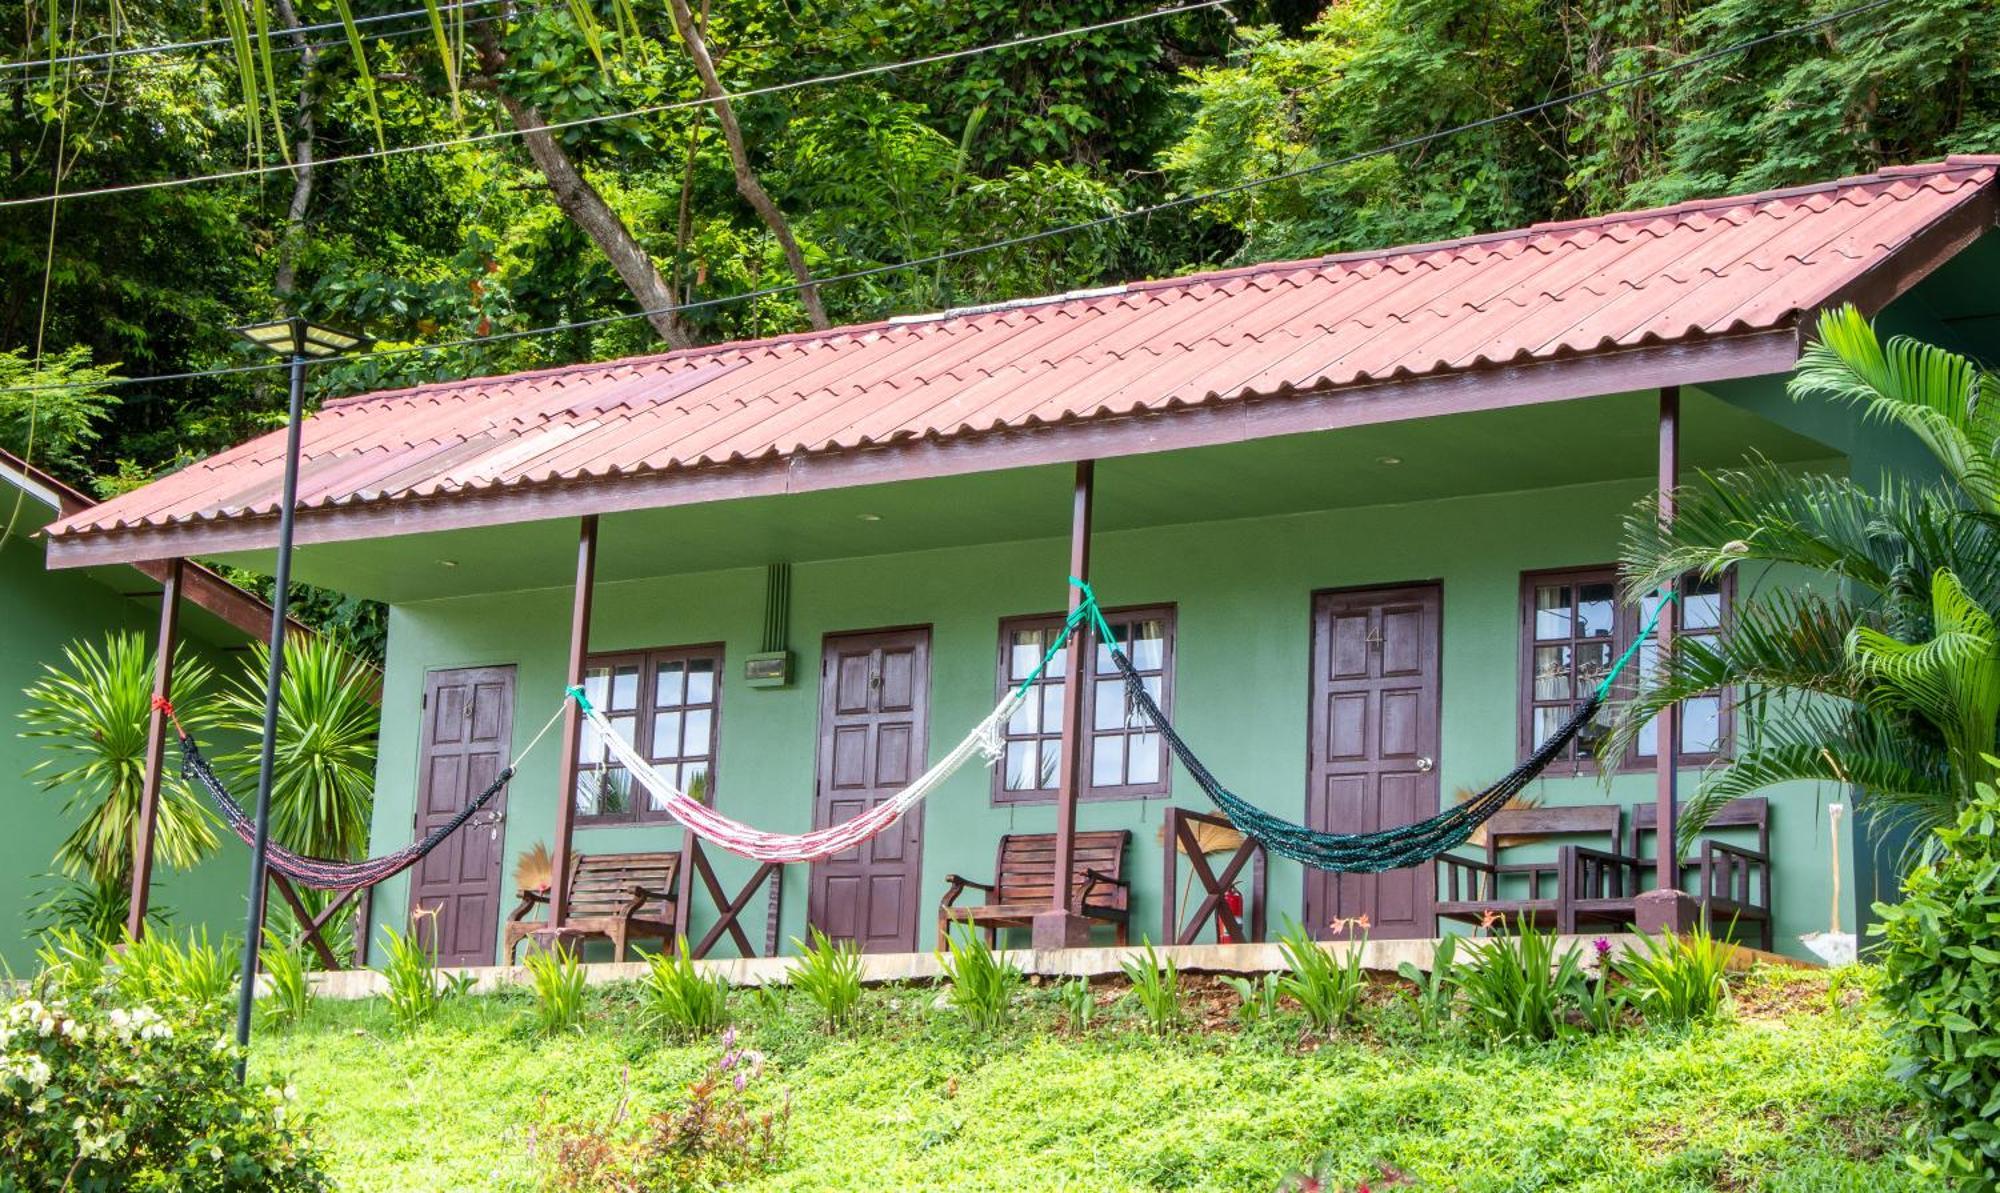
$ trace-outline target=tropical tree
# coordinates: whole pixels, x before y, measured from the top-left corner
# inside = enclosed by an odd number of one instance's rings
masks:
[[[1857,406],[1869,420],[1905,427],[1935,456],[1942,479],[1925,483],[1884,479],[1874,492],[1849,477],[1800,474],[1763,460],[1700,477],[1677,495],[1677,518],[1663,525],[1651,498],[1627,518],[1622,554],[1628,587],[1643,593],[1693,571],[1708,577],[1754,565],[1791,565],[1817,574],[1808,585],[1751,591],[1719,638],[1677,638],[1673,654],[1622,712],[1605,755],[1614,758],[1661,709],[1697,693],[1725,687],[1739,693],[1743,730],[1731,763],[1707,773],[1687,803],[1683,841],[1724,801],[1795,779],[1853,784],[1878,815],[1924,831],[1951,824],[1982,782],[1991,782],[2000,705],[2000,452],[2000,377],[1953,353],[1900,336],[1884,343],[1859,312],[1849,307],[1824,314],[1788,388],[1795,399],[1822,398]]]
[[[143,780],[155,662],[143,634],[114,630],[102,642],[78,641],[65,646],[62,664],[44,664],[43,675],[24,691],[28,704],[20,715],[29,726],[20,736],[38,742],[47,753],[27,773],[43,790],[62,794],[65,812],[76,824],[53,858],[64,875],[87,878],[103,890],[129,881]],[[211,818],[197,796],[171,772],[163,777],[155,824],[155,855],[176,868],[191,868],[218,845]],[[201,698],[213,678],[208,665],[176,652],[173,698],[185,706],[180,719],[192,731],[214,723]]]
[[[314,856],[349,859],[364,852],[368,840],[380,715],[376,700],[380,679],[375,669],[326,636],[295,635],[287,638],[285,667],[279,687],[278,722],[271,804],[272,833],[287,847]],[[258,772],[269,659],[269,647],[258,643],[245,674],[234,680],[221,696],[221,726],[243,735],[247,744],[221,757],[222,768],[242,791],[252,791]]]

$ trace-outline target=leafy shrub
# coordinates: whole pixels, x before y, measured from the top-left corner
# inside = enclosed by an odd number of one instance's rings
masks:
[[[998,956],[973,927],[961,926],[947,934],[945,951],[939,959],[949,984],[948,1000],[972,1023],[984,1031],[1001,1025],[1007,1017],[1013,996],[1022,983],[1023,977],[1019,969]]]
[[[309,1012],[314,996],[300,949],[267,928],[265,946],[259,955],[266,980],[266,991],[259,1004],[267,1022],[281,1027],[302,1023]]]
[[[1365,937],[1357,938],[1338,960],[1318,943],[1302,925],[1292,921],[1280,938],[1280,951],[1290,971],[1280,979],[1280,991],[1299,1002],[1314,1030],[1329,1033],[1353,1019],[1359,1008],[1367,985],[1361,962]]]
[[[544,1034],[553,1035],[580,1027],[583,1017],[586,982],[583,968],[575,952],[568,948],[559,946],[551,950],[533,950],[525,958],[539,1028]]]
[[[1929,1178],[1987,1190],[2000,1184],[2000,794],[1984,783],[1954,827],[1937,830],[1935,855],[1911,870],[1904,882],[1902,903],[1874,905],[1881,922],[1871,931],[1883,937],[1881,998],[1908,1075],[1927,1109],[1925,1152],[1911,1160]]]
[[[235,1048],[221,1045],[220,1006],[173,1003],[158,1009],[133,999],[115,984],[58,996],[51,981],[36,981],[33,990],[0,1009],[0,1189],[321,1191],[332,1187],[310,1147],[304,1121],[292,1110],[290,1089],[237,1083]]]
[[[645,1017],[650,1024],[668,1033],[688,1037],[719,1030],[727,1024],[729,983],[721,974],[705,978],[697,969],[689,953],[685,940],[678,940],[675,954],[657,953],[648,958],[648,973],[642,980],[642,996],[646,1007]]]
[[[1081,977],[1059,984],[1055,989],[1055,1000],[1066,1017],[1070,1030],[1077,1033],[1087,1030],[1096,1008],[1095,996],[1087,980]]]
[[[1457,935],[1446,934],[1434,943],[1432,963],[1426,971],[1409,961],[1398,965],[1398,975],[1411,984],[1410,997],[1417,1012],[1420,1029],[1427,1034],[1436,1033],[1450,1021],[1455,997]]]
[[[1123,960],[1121,967],[1131,985],[1131,996],[1139,1005],[1152,1030],[1164,1035],[1179,1025],[1182,1015],[1179,992],[1180,976],[1177,964],[1170,958],[1163,960],[1159,958],[1149,940],[1144,940],[1142,956]]]
[[[390,927],[383,926],[385,963],[377,972],[382,974],[388,985],[387,1002],[392,1017],[401,1030],[409,1032],[433,1018],[446,997],[433,954],[423,946],[416,933],[403,934]]]
[[[118,982],[131,998],[139,1002],[181,1003],[202,1007],[228,998],[238,978],[238,952],[226,938],[221,944],[211,944],[205,928],[189,931],[180,943],[164,933],[150,933],[136,940],[128,939],[115,961]]]
[[[1225,976],[1223,980],[1236,992],[1239,1001],[1235,1011],[1236,1018],[1245,1025],[1272,1019],[1277,1013],[1282,985],[1281,974],[1269,973],[1258,977]]]
[[[596,1193],[600,1190],[724,1188],[770,1170],[782,1160],[790,1117],[789,1098],[773,1109],[754,1110],[752,1087],[763,1077],[766,1063],[759,1052],[736,1049],[734,1031],[724,1032],[721,1053],[700,1078],[688,1085],[684,1104],[655,1114],[643,1124],[628,1125],[629,1089],[608,1120],[600,1124],[579,1124],[547,1119],[531,1136],[531,1150],[543,1163],[546,1188],[575,1193]]]
[[[1683,936],[1664,931],[1658,939],[1640,932],[1644,952],[1629,953],[1615,965],[1625,982],[1627,996],[1649,1023],[1670,1025],[1709,1021],[1720,1010],[1727,993],[1727,971],[1737,949],[1732,943],[1714,938],[1704,924]]]
[[[1524,915],[1513,934],[1489,937],[1472,957],[1455,967],[1456,982],[1467,1021],[1481,1034],[1494,1041],[1544,1041],[1571,1034],[1575,1030],[1567,1011],[1589,993],[1580,953],[1574,946],[1557,955],[1555,933],[1539,931]]]
[[[850,941],[834,942],[818,929],[813,928],[809,947],[794,938],[792,943],[801,953],[791,972],[792,984],[809,998],[819,1012],[827,1031],[838,1031],[845,1025],[862,993],[860,952]]]

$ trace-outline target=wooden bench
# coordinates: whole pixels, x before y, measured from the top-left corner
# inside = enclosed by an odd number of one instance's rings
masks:
[[[1573,932],[1573,890],[1579,870],[1625,873],[1638,863],[1625,855],[1621,806],[1604,804],[1503,810],[1486,821],[1484,858],[1451,852],[1439,856],[1441,887],[1436,915],[1477,925],[1497,920],[1513,925],[1523,917],[1540,929]],[[1502,852],[1534,840],[1558,839],[1555,857],[1545,861],[1502,862]],[[1504,893],[1525,887],[1524,896]]]
[[[570,867],[568,916],[564,927],[586,935],[610,940],[616,961],[626,960],[628,941],[635,937],[658,939],[664,949],[675,937],[681,855],[680,851],[619,854],[575,855]],[[548,925],[526,918],[536,906],[548,904],[549,896],[545,891],[521,890],[519,903],[509,917],[504,938],[507,963],[514,964],[518,943]]]
[[[1750,830],[1756,839],[1755,849],[1745,849],[1705,835],[1696,849],[1688,850],[1682,863],[1683,877],[1693,879],[1692,895],[1710,931],[1726,931],[1731,923],[1758,925],[1760,947],[1768,952],[1773,946],[1769,805],[1766,797],[1743,797],[1728,802],[1707,821],[1706,830]],[[1644,834],[1656,833],[1657,805],[1645,804],[1634,808],[1633,831],[1635,850]]]
[[[996,944],[1000,928],[1030,927],[1035,916],[1052,908],[1055,892],[1055,834],[1007,834],[999,840],[993,884],[977,882],[954,874],[947,877],[947,889],[938,909],[939,946],[943,946],[951,923],[966,923],[986,930],[989,943]],[[1077,832],[1073,842],[1071,881],[1077,913],[1114,925],[1118,945],[1128,944],[1129,908],[1129,882],[1121,873],[1130,835],[1128,830]],[[978,906],[955,906],[956,900],[969,887],[986,892],[987,902]]]

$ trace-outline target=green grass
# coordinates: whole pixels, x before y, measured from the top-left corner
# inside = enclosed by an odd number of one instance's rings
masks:
[[[1772,972],[1750,978],[1742,1005],[1710,1026],[1629,1032],[1570,1044],[1484,1047],[1463,1039],[1419,1039],[1414,1009],[1375,998],[1358,1028],[1301,1045],[1303,1019],[1294,1009],[1242,1030],[1153,1036],[1129,1004],[1105,1011],[1081,1038],[1058,1033],[1052,987],[1024,992],[1025,1004],[998,1034],[981,1034],[935,1003],[931,988],[871,991],[841,1036],[822,1034],[802,997],[777,1011],[739,991],[732,999],[742,1041],[771,1059],[763,1090],[792,1094],[791,1145],[783,1165],[752,1189],[1267,1189],[1326,1155],[1328,1174],[1352,1182],[1388,1163],[1430,1189],[1891,1191],[1917,1188],[1896,1157],[1895,1139],[1909,1112],[1875,1025],[1856,1009],[1828,1010],[1824,976]],[[455,999],[409,1036],[394,1027],[382,1003],[316,1003],[304,1027],[265,1035],[256,1068],[292,1079],[345,1190],[534,1189],[529,1132],[541,1111],[601,1121],[618,1102],[627,1072],[636,1112],[667,1106],[718,1052],[713,1040],[679,1045],[644,1027],[634,991],[593,989],[582,1035],[540,1036],[526,995]],[[1221,996],[1199,1018],[1222,1022],[1234,996]]]

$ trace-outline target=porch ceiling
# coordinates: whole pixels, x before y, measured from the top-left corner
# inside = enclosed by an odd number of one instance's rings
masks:
[[[1410,502],[1476,494],[1650,477],[1655,463],[1656,394],[1648,392],[1346,429],[1101,461],[1097,474],[1097,530],[1102,533],[1173,524]],[[679,573],[1065,536],[1069,519],[1070,469],[1056,465],[604,515],[597,576],[603,582]],[[298,578],[344,592],[394,602],[568,585],[573,577],[576,521],[563,519],[301,547],[294,564]],[[1836,451],[1696,389],[1683,396],[1683,457],[1686,468],[1732,465],[1753,451],[1785,463],[1830,459]],[[268,570],[268,553],[241,553],[226,560]]]

